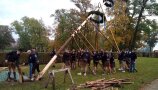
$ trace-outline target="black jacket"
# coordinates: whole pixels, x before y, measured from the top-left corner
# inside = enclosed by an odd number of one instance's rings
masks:
[[[90,60],[90,53],[89,52],[85,52],[82,54],[82,58],[88,60]]]
[[[28,58],[28,63],[36,63],[37,59],[37,55],[35,53],[31,53]]]
[[[131,61],[135,61],[136,58],[137,60],[137,56],[135,52],[132,52],[131,55]]]
[[[7,60],[10,62],[19,62],[19,60],[20,54],[17,54],[17,51],[13,51],[8,53],[7,52],[6,59]]]

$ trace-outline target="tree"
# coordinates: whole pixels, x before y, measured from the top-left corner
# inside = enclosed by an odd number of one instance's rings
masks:
[[[64,9],[56,10],[55,14],[53,14],[51,15],[55,17],[55,24],[57,23],[55,38],[55,44],[56,48],[60,48],[57,46],[61,46],[65,41],[69,36],[70,38],[70,36],[73,31],[74,30],[86,19],[88,14],[87,10],[91,8],[92,5],[90,4],[90,0],[72,0],[72,2],[80,9],[78,10],[74,9],[66,10]],[[92,40],[90,36],[90,35],[92,28],[91,29],[90,25],[86,24],[85,27],[81,28],[85,31],[83,31],[84,34],[87,38]],[[74,41],[72,41],[68,47],[69,48],[77,48]],[[77,37],[75,37],[77,41],[81,47],[82,48],[83,46],[82,41]],[[78,35],[80,36],[82,35]],[[81,38],[83,37],[79,37]]]
[[[111,17],[111,20],[107,22],[106,23],[106,31],[103,32],[107,35],[105,36],[108,36],[110,41],[112,42],[113,46],[117,47],[116,46],[117,43],[120,50],[125,50],[123,49],[129,48],[130,44],[131,35],[133,30],[133,26],[132,28],[133,25],[130,23],[134,20],[128,15],[127,8],[127,3],[121,0],[116,0],[114,6],[111,8],[107,8],[106,11],[108,16]],[[113,33],[116,41],[116,45],[112,36],[112,32]],[[109,47],[112,48],[114,47]],[[109,46],[111,46],[110,44]],[[116,52],[116,49],[115,50]]]
[[[131,0],[130,4],[129,5],[129,10],[132,10],[132,14],[131,12],[130,14],[135,21],[136,22],[133,22],[137,24],[134,24],[134,31],[131,41],[131,49],[135,49],[133,48],[136,46],[136,42],[140,39],[137,39],[138,35],[138,33],[142,33],[141,32],[139,28],[141,22],[144,22],[141,20],[147,18],[147,16],[149,16],[158,15],[158,5],[156,1],[154,0]]]
[[[14,43],[15,42],[13,38],[11,33],[12,33],[8,26],[0,25],[0,50],[2,50],[11,45],[11,43]]]
[[[143,34],[143,39],[145,43],[149,46],[150,50],[150,54],[152,51],[153,47],[155,47],[155,46],[158,41],[158,36],[157,38],[158,32],[158,25],[155,20],[151,20],[153,21],[146,19],[146,21],[145,19],[143,23],[140,23],[140,28],[138,28],[142,30],[144,35]]]
[[[19,47],[24,48],[22,49],[27,50],[31,48],[37,48],[39,52],[40,51],[45,51],[47,47],[49,39],[48,38],[49,29],[48,31],[47,29],[43,23],[43,21],[41,20],[37,20],[33,18],[25,17],[24,16],[21,20],[21,22],[17,21],[15,21],[11,24],[15,31],[19,36]]]

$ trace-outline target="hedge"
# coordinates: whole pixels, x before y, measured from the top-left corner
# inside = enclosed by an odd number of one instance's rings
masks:
[[[40,62],[40,64],[46,64],[50,61],[51,57],[50,58],[50,53],[38,53],[38,58]],[[158,58],[158,52],[152,53],[151,54],[142,52],[139,52],[137,53],[138,57],[150,57],[148,56]],[[0,66],[6,66],[5,61],[5,57],[7,53],[4,53],[0,52]],[[27,63],[28,59],[26,58],[28,58],[28,54],[26,53],[22,53],[20,57],[20,63],[22,64],[23,63]],[[62,58],[62,55],[58,55],[58,57],[56,61],[56,63],[60,63],[62,61],[61,56]],[[118,56],[116,52],[114,53],[113,53],[115,58],[116,60]]]
[[[47,64],[49,62],[51,58],[50,53],[38,53],[38,58],[40,62],[40,64]],[[22,64],[23,63],[27,63],[28,61],[28,54],[26,53],[22,53],[20,56],[20,63]],[[7,53],[4,53],[0,52],[0,66],[6,66],[5,62],[5,58]],[[57,63],[61,62],[60,56],[59,56],[56,61]]]

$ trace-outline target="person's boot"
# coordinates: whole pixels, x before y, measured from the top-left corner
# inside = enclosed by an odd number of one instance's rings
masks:
[[[18,81],[16,79],[16,72],[13,72],[14,77],[14,81]]]
[[[8,72],[8,76],[7,81],[10,81],[11,79],[10,75],[11,73],[12,72]]]

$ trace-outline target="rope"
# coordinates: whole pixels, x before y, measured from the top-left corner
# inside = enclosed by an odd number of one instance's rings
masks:
[[[99,30],[99,32],[103,37],[107,39],[110,44],[114,47],[116,48],[114,49],[117,49],[107,37]],[[97,27],[94,23],[90,22],[92,24],[96,27]]]
[[[76,36],[81,40],[82,40],[83,43],[90,52],[92,53],[90,49],[88,47],[84,42],[82,38],[81,39],[77,33]]]
[[[117,43],[113,33],[111,29],[110,30],[111,35],[112,33],[112,37],[116,46],[117,49],[120,53],[120,50]],[[102,7],[102,6],[99,7],[103,10],[102,11],[104,14],[105,16],[105,13]],[[105,18],[106,23],[107,21],[107,19]]]
[[[95,52],[95,49],[92,45],[84,35],[81,30],[80,32],[81,34],[88,43],[92,48]]]
[[[78,48],[80,48],[80,47],[75,38],[74,36],[73,38]]]

